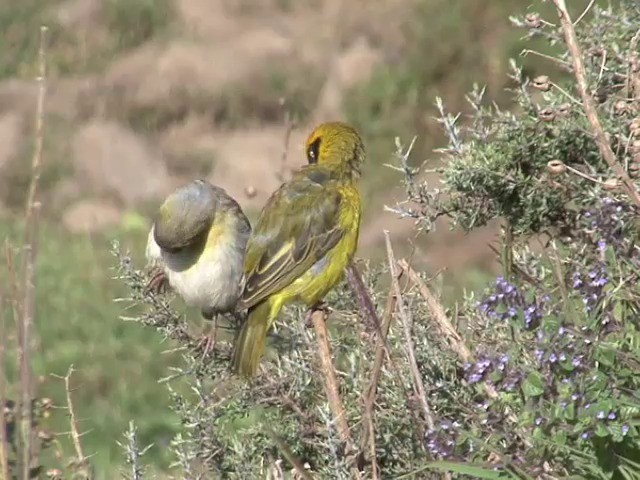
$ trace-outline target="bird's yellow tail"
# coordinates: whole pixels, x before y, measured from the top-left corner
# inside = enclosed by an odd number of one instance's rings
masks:
[[[236,339],[232,361],[232,369],[234,373],[247,377],[252,377],[256,374],[264,349],[268,330],[271,322],[269,317],[271,312],[270,303],[265,301],[248,310],[248,316],[244,323],[238,336]]]

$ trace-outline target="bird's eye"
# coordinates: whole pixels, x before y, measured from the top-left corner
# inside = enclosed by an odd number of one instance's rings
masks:
[[[317,164],[319,155],[319,151],[321,140],[320,138],[316,138],[313,142],[310,143],[307,149],[307,159],[309,164]]]

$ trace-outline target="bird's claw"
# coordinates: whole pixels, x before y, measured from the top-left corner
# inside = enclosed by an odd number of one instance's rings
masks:
[[[305,319],[305,326],[309,328],[313,327],[311,318],[313,312],[317,311],[321,311],[325,319],[334,311],[325,301],[321,301],[311,307],[308,312]]]
[[[147,284],[143,290],[143,294],[147,295],[152,292],[156,294],[161,294],[166,293],[169,289],[169,285],[168,278],[164,271],[160,268],[154,268],[150,273],[150,278]]]

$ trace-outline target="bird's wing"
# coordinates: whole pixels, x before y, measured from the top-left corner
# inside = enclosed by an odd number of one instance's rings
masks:
[[[279,291],[301,276],[337,244],[344,234],[344,230],[339,224],[339,215],[342,198],[338,185],[331,180],[329,175],[318,169],[298,176],[284,185],[272,195],[262,211],[249,241],[245,261],[245,288],[239,304],[240,309],[248,308],[258,303],[270,295]]]

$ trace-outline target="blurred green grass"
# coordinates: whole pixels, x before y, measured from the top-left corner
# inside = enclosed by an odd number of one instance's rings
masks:
[[[177,417],[169,410],[167,389],[157,383],[179,359],[174,355],[161,353],[171,347],[152,331],[118,319],[124,312],[113,300],[126,293],[120,284],[111,279],[114,260],[109,253],[109,240],[116,238],[140,260],[146,239],[145,230],[124,228],[96,237],[70,235],[60,225],[44,222],[41,228],[37,269],[37,300],[36,323],[38,349],[34,358],[34,371],[45,380],[38,387],[39,394],[53,398],[57,405],[65,404],[63,383],[50,374],[64,375],[72,363],[78,371],[74,376],[74,398],[83,430],[91,430],[84,438],[85,452],[92,454],[99,478],[111,478],[123,459],[117,443],[131,419],[138,425],[141,445],[155,442],[147,461],[161,469],[169,464],[165,446],[179,427]],[[415,134],[420,137],[412,158],[417,163],[432,157],[431,149],[443,142],[441,133],[432,120],[434,95],[442,93],[453,111],[464,107],[463,94],[470,89],[474,81],[490,83],[490,94],[504,105],[509,102],[500,89],[505,85],[504,64],[521,49],[520,32],[509,29],[507,15],[525,11],[526,5],[506,0],[483,2],[424,0],[407,30],[406,51],[394,62],[384,64],[367,84],[358,87],[347,96],[346,115],[363,132],[370,156],[365,188],[371,200],[367,206],[367,216],[377,215],[378,192],[399,180],[381,165],[391,162],[395,135],[407,143]],[[171,0],[104,0],[107,34],[105,41],[95,45],[56,24],[50,13],[62,0],[22,0],[0,2],[0,26],[4,38],[0,45],[0,78],[34,78],[39,24],[45,23],[50,27],[49,63],[52,76],[98,70],[121,52],[167,32],[172,22]],[[274,69],[270,92],[254,92],[255,97],[238,99],[230,92],[229,111],[221,112],[219,122],[229,125],[258,110],[263,116],[273,115],[272,104],[291,90],[303,92],[293,97],[293,108],[302,118],[309,113],[307,86],[316,84],[315,78],[290,79]],[[484,271],[445,276],[441,287],[448,306],[459,298],[464,288],[478,289],[488,277]],[[64,161],[66,153],[47,150],[42,190],[69,172]],[[9,205],[21,205],[28,176],[27,162],[21,161],[10,191],[3,192]],[[19,246],[21,238],[20,220],[0,219],[0,234]],[[165,118],[133,111],[132,125],[151,131]],[[56,410],[50,427],[53,432],[68,432],[67,417]],[[62,135],[69,133],[57,123],[47,131]],[[533,76],[542,65],[533,61],[528,68]],[[60,437],[67,454],[72,452],[68,438]],[[582,0],[571,6],[579,11],[588,1]],[[198,319],[197,312],[189,311],[189,318]],[[0,279],[5,283],[4,270],[0,268]]]
[[[124,248],[129,247],[138,259],[146,236],[138,232],[117,232],[99,237],[73,236],[58,226],[44,223],[41,227],[36,268],[36,349],[33,356],[34,375],[39,376],[38,395],[52,398],[57,406],[66,404],[63,382],[51,375],[65,375],[72,363],[77,371],[73,376],[74,399],[81,430],[89,431],[83,439],[85,453],[95,455],[92,459],[100,478],[111,478],[114,466],[122,463],[122,453],[116,444],[132,418],[140,429],[140,444],[156,443],[149,455],[153,464],[167,466],[168,459],[164,448],[177,430],[179,420],[168,408],[168,395],[166,387],[157,383],[179,359],[176,354],[162,353],[171,347],[154,331],[121,320],[122,307],[113,300],[127,293],[122,285],[112,279],[115,260],[109,250],[110,238],[118,238]],[[19,223],[3,221],[0,225],[0,236],[7,238],[14,245],[20,245],[21,229]],[[48,428],[54,432],[69,432],[68,420],[63,411],[55,410]],[[7,377],[11,386],[15,387],[15,357],[9,356]],[[70,440],[63,435],[60,439],[66,453],[72,455]],[[9,311],[5,309],[4,314],[11,335],[14,331]],[[3,268],[0,274],[2,284],[7,285],[6,272]],[[15,394],[15,388],[9,388],[10,395]]]

